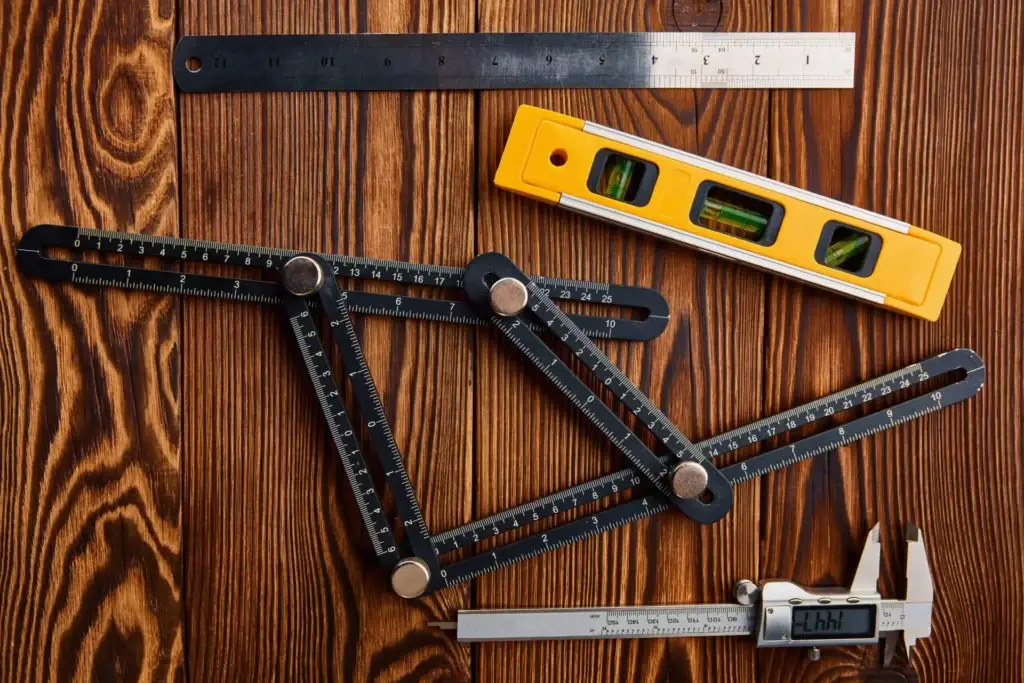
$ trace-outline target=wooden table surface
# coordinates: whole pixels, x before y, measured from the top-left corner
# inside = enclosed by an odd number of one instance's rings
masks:
[[[1020,681],[1024,675],[1024,473],[1022,468],[1024,252],[1024,12],[1019,3],[906,0],[497,0],[273,2],[269,0],[9,0],[0,7],[0,243],[0,679],[17,683],[42,680],[455,681]],[[652,343],[603,342],[601,347],[695,440],[958,346],[974,347],[989,364],[989,382],[970,402],[737,488],[734,512],[706,529],[669,513],[410,603],[391,595],[372,553],[280,311],[273,308],[115,291],[84,291],[25,279],[13,264],[13,248],[26,228],[48,222],[461,266],[482,251],[501,250],[529,272],[657,287],[674,313],[668,332]],[[517,106],[536,104],[609,125],[914,223],[962,243],[964,252],[942,319],[934,325],[895,315],[512,196],[490,182]],[[169,74],[175,40],[185,34],[506,31],[851,30],[857,33],[857,88],[845,91],[564,91],[180,96]],[[440,530],[612,470],[619,464],[599,437],[491,330],[359,317],[359,334],[431,529]],[[888,671],[880,669],[880,647],[832,650],[813,664],[799,651],[756,651],[746,639],[460,645],[425,624],[464,608],[725,601],[737,578],[788,577],[810,585],[848,582],[867,531],[882,522],[884,593],[903,590],[900,525],[909,520],[924,526],[936,589],[933,635]]]

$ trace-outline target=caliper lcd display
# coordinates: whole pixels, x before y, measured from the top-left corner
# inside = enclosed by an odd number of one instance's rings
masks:
[[[875,635],[876,617],[876,605],[861,605],[859,606],[798,606],[793,608],[792,639],[797,640],[816,640],[826,638],[868,638]]]

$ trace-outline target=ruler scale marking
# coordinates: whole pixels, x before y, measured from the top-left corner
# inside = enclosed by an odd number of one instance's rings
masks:
[[[852,88],[854,83],[855,33],[670,33],[367,34],[238,36],[184,36],[174,51],[173,70],[178,87],[185,92],[229,92],[568,88]]]
[[[280,302],[281,289],[276,281],[258,280],[77,260],[79,251],[110,253],[133,258],[155,258],[172,263],[187,262],[276,272],[299,251],[80,228],[65,226],[40,225],[27,232],[18,249],[19,266],[52,281],[68,280],[80,284],[158,291],[265,303]],[[536,282],[563,300],[641,309],[646,315],[637,319],[575,314],[571,318],[593,337],[644,340],[657,336],[667,327],[668,304],[660,294],[648,288],[537,276]],[[402,286],[448,289],[461,289],[464,268],[327,254],[314,254],[332,266],[335,275],[360,280],[375,280]],[[487,325],[489,321],[465,301],[429,298],[353,290],[346,293],[346,303],[352,312],[418,319],[443,320],[463,324]],[[44,251],[53,247],[69,249],[75,254],[70,260],[45,256]],[[536,331],[544,328],[532,319],[526,323]]]
[[[833,410],[819,413],[823,418],[856,408],[933,378],[963,370],[965,378],[920,396],[904,400],[890,407],[834,426],[778,448],[764,452],[720,471],[733,483],[740,483],[886,430],[966,399],[978,391],[985,377],[984,364],[974,351],[957,349],[870,380],[698,443],[696,447],[708,458],[715,458],[787,433],[818,421],[808,416],[827,407]],[[635,469],[627,468],[517,506],[505,511],[435,535],[431,540],[439,552],[446,552],[523,527],[541,520],[634,488],[644,482]],[[666,466],[676,456],[661,456]]]

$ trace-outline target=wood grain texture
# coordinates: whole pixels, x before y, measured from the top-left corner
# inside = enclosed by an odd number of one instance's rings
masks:
[[[173,41],[172,4],[154,1],[122,6],[117,2],[9,2],[0,7],[0,59],[4,66],[0,96],[0,213],[0,533],[0,680],[16,682],[91,680],[169,681],[183,679],[183,632],[181,628],[178,319],[175,302],[160,298],[58,288],[23,279],[14,264],[14,249],[23,232],[36,223],[55,222],[173,234],[177,231],[174,101],[166,65]]]
[[[191,398],[184,406],[186,589],[188,604],[187,648],[190,680],[320,681],[451,680],[468,678],[468,652],[425,623],[468,605],[466,589],[454,589],[428,601],[408,603],[395,596],[375,561],[367,536],[281,310],[191,300],[184,304],[183,389]],[[341,94],[182,96],[182,233],[190,237],[463,266],[472,258],[473,94],[390,94]],[[456,486],[471,477],[472,336],[468,329],[424,323],[358,318],[358,334],[429,525],[437,531],[469,520],[469,488]],[[179,23],[184,34],[354,32],[472,30],[474,6],[463,1],[425,5],[394,2],[281,4],[226,0],[181,3]]]
[[[931,681],[1022,680],[1020,581],[1022,550],[1021,394],[1020,351],[1020,318],[1006,303],[1021,301],[1021,279],[1009,275],[1024,261],[1019,226],[1010,218],[1022,195],[1020,34],[1024,28],[1020,7],[996,3],[977,13],[957,3],[811,2],[776,3],[776,28],[783,30],[844,30],[858,33],[858,83],[852,92],[773,94],[772,173],[776,178],[920,225],[962,243],[965,251],[941,321],[930,325],[781,282],[772,282],[768,304],[767,409],[781,408],[961,345],[975,348],[990,365],[989,380],[981,395],[964,404],[771,477],[765,485],[764,560],[766,572],[807,582],[842,583],[852,579],[856,551],[876,520],[883,524],[883,590],[892,595],[904,589],[901,526],[907,520],[923,525],[937,591],[933,635],[915,649],[913,671],[901,661],[903,677]],[[832,651],[813,666],[793,651],[759,655],[760,680],[897,680],[880,673],[877,648]]]
[[[478,249],[505,252],[526,271],[656,287],[669,301],[674,317],[664,336],[647,345],[612,342],[601,344],[608,354],[692,439],[704,438],[755,418],[760,411],[764,277],[749,270],[724,266],[687,251],[497,190],[490,182],[509,126],[520,102],[539,105],[704,154],[762,173],[767,172],[767,93],[697,93],[690,91],[552,91],[481,94],[481,121],[493,122],[491,129],[480,128]],[[481,607],[664,604],[727,600],[733,581],[758,574],[758,486],[737,490],[735,511],[727,520],[705,529],[669,513],[522,564],[478,581],[477,604]],[[482,332],[478,363],[478,414],[489,418],[479,425],[476,458],[478,472],[477,513],[488,514],[622,467],[603,438],[503,343]],[[754,665],[741,642],[719,641],[578,642],[480,645],[477,660],[479,681],[701,680],[715,676],[751,680]],[[629,31],[681,29],[674,22],[682,8],[641,2],[620,3],[614,12],[594,12],[591,3],[569,0],[547,3],[506,0],[481,6],[480,31]],[[767,1],[716,8],[713,19],[721,31],[767,30],[772,12]]]
[[[1019,681],[1024,680],[1024,360],[1022,207],[1024,196],[1024,12],[1019,3],[873,0],[633,0],[605,6],[579,0],[269,2],[15,0],[0,6],[0,52],[7,68],[0,87],[0,322],[0,681],[84,680],[343,681]],[[667,333],[652,343],[601,342],[602,349],[695,441],[959,345],[975,348],[989,364],[988,386],[970,402],[738,488],[733,513],[707,529],[670,513],[532,560],[420,602],[396,599],[379,571],[282,314],[273,308],[49,286],[19,277],[11,251],[27,226],[56,222],[462,266],[478,252],[501,250],[528,272],[652,286],[666,295],[674,316]],[[921,323],[497,191],[491,180],[517,105],[536,104],[625,130],[912,222],[963,243],[964,255],[940,323]],[[569,91],[403,94],[183,95],[175,98],[168,68],[175,34],[474,31],[841,30],[857,32],[857,86],[843,92]],[[492,331],[359,317],[358,331],[429,524],[435,532],[610,471],[623,464],[592,428]],[[744,639],[460,645],[425,624],[466,607],[529,607],[724,601],[737,578],[788,577],[813,585],[848,583],[866,532],[883,522],[883,593],[902,592],[901,523],[915,520],[925,531],[937,595],[933,634],[891,670],[879,670],[880,648],[834,649],[812,664],[798,651],[758,651]]]

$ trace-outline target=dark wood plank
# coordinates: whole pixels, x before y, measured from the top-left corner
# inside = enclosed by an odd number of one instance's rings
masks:
[[[327,446],[322,418],[280,311],[212,302],[186,302],[184,352],[185,531],[187,544],[188,658],[192,680],[448,680],[469,678],[469,651],[424,624],[466,605],[468,588],[455,588],[432,599],[408,603],[392,595],[373,554],[337,458]],[[469,93],[436,94],[303,94],[182,97],[183,232],[188,236],[463,266],[472,256],[473,99]],[[438,324],[358,318],[359,336],[430,526],[437,531],[468,520],[471,470],[472,333]],[[473,30],[473,6],[465,1],[424,5],[397,2],[277,4],[225,1],[181,3],[181,27],[184,34]]]
[[[691,438],[700,439],[755,418],[760,411],[764,281],[761,275],[494,189],[491,179],[517,105],[527,102],[581,117],[764,173],[767,161],[767,93],[695,93],[690,91],[482,93],[480,114],[479,251],[503,251],[528,272],[655,286],[669,299],[674,319],[663,337],[647,345],[611,342],[601,344],[610,356]],[[478,581],[477,604],[481,607],[538,607],[685,603],[728,599],[734,579],[757,576],[759,487],[750,485],[737,491],[735,510],[726,520],[705,529],[670,513],[522,564]],[[481,333],[478,372],[480,419],[477,427],[478,513],[484,515],[610,471],[621,464],[598,434],[506,345],[487,332]],[[665,641],[489,644],[479,647],[479,680],[640,680],[726,678],[748,680],[754,676],[750,646],[736,640],[690,640]],[[708,3],[625,3],[612,12],[595,12],[592,4],[573,0],[540,3],[509,0],[481,4],[480,31],[679,30],[704,21],[704,29],[768,30],[771,6],[766,2],[709,7]]]
[[[841,455],[827,454],[764,478],[764,500],[762,562],[765,577],[782,577],[808,585],[826,585],[850,581],[866,531],[872,526],[859,491],[866,466],[855,445]],[[856,349],[847,339],[859,306],[836,296],[773,278],[769,290],[765,359],[766,377],[766,414],[783,410],[873,375],[869,369],[857,367]],[[829,196],[842,198],[842,123],[847,120],[855,97],[847,91],[812,92],[788,91],[772,94],[772,177]],[[793,680],[794,670],[801,677],[848,675],[850,668],[868,664],[863,652],[827,650],[822,662],[811,664],[802,649],[759,652],[759,677],[763,680]],[[775,29],[840,31],[838,3],[794,3],[776,3]],[[858,61],[858,71],[869,70],[873,55]]]
[[[806,583],[846,583],[852,578],[858,551],[870,526],[881,520],[884,537],[883,591],[891,595],[904,590],[901,523],[911,520],[923,526],[937,589],[933,636],[916,647],[911,670],[901,658],[896,671],[921,680],[1021,680],[1021,530],[1020,345],[1006,342],[1020,336],[1021,283],[1012,274],[1023,260],[1019,226],[1012,218],[1022,194],[1021,115],[1021,9],[996,4],[976,11],[958,3],[824,2],[777,2],[777,30],[845,30],[858,32],[858,88],[846,93],[779,93],[773,97],[772,174],[780,179],[920,225],[963,243],[964,253],[943,317],[935,324],[916,321],[794,285],[772,282],[768,305],[769,327],[765,360],[769,409],[782,408],[957,346],[972,346],[990,363],[990,380],[973,401],[774,476],[765,489],[763,565],[768,574],[795,578]],[[764,652],[758,660],[761,680],[903,680],[877,670],[881,658],[877,647],[829,651],[818,664],[808,664],[799,652]]]
[[[88,292],[24,279],[14,265],[14,249],[23,232],[36,223],[50,222],[171,234],[177,231],[174,105],[168,66],[173,37],[172,4],[154,1],[129,5],[108,1],[53,0],[42,2],[9,2],[0,7],[0,60],[4,65],[0,95],[0,134],[3,180],[0,184],[0,413],[0,681],[181,680],[184,671],[181,602],[179,499],[178,352],[179,320],[173,299],[116,292]]]

